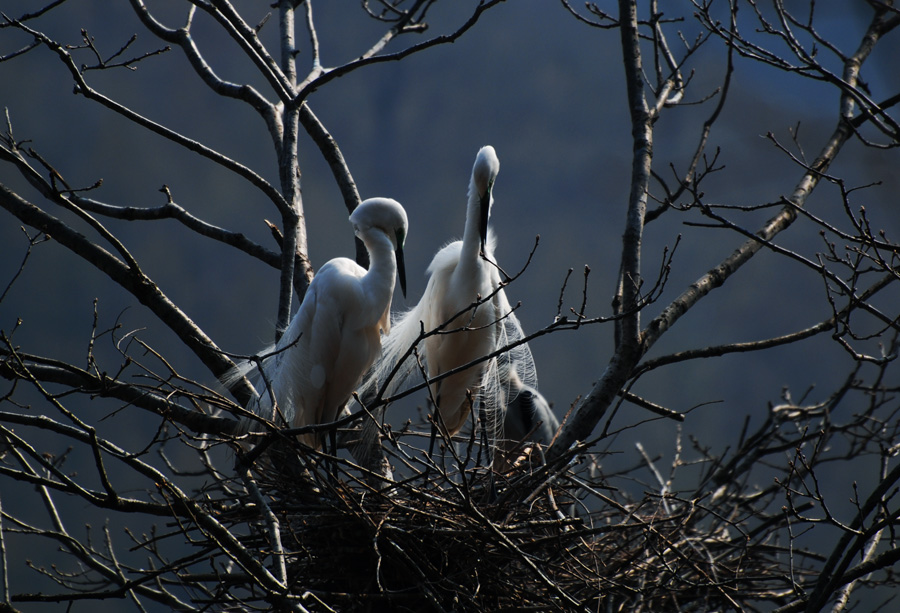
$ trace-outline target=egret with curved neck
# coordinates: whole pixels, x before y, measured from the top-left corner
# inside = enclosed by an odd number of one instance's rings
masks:
[[[260,395],[253,409],[255,413],[276,423],[296,427],[334,422],[365,374],[381,353],[382,335],[391,332],[390,308],[397,275],[404,295],[406,290],[403,248],[408,228],[407,213],[397,201],[386,198],[372,198],[361,203],[349,217],[355,233],[362,240],[369,254],[370,266],[368,271],[349,258],[335,258],[323,265],[309,286],[303,301],[284,334],[275,346],[266,351],[270,356],[263,361],[264,382],[258,385]],[[322,434],[309,434],[300,436],[301,441],[313,447],[322,446]],[[244,364],[232,378],[247,374],[253,366]],[[279,411],[273,409],[272,396]]]

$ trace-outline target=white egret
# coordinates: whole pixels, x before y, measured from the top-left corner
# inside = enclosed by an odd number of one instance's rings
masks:
[[[358,205],[349,218],[356,234],[363,242],[369,254],[370,266],[368,271],[352,260],[341,257],[330,260],[321,268],[308,288],[303,301],[281,339],[264,353],[271,355],[263,361],[263,380],[259,385],[259,397],[253,412],[276,423],[280,422],[270,399],[274,396],[279,412],[288,426],[297,427],[332,422],[336,419],[365,374],[381,352],[381,335],[390,333],[390,305],[397,275],[404,295],[406,291],[403,251],[408,225],[406,212],[397,201],[386,198],[371,198]],[[313,447],[321,446],[322,435],[301,435],[300,440]],[[230,379],[246,375],[253,365],[244,363]]]
[[[397,363],[420,336],[422,325],[426,333],[441,328],[438,332],[426,337],[418,349],[428,377],[432,379],[487,355],[515,340],[523,338],[522,329],[502,289],[500,271],[494,260],[495,239],[488,226],[493,198],[492,192],[500,163],[492,146],[485,146],[477,154],[469,187],[466,221],[462,240],[449,243],[435,255],[428,269],[430,277],[423,295],[418,304],[395,320],[392,333],[385,339],[382,358],[378,361],[364,389],[367,395],[385,381]],[[498,416],[507,398],[511,400],[508,382],[501,381],[499,364],[514,364],[520,370],[519,379],[531,385],[536,385],[533,360],[527,345],[523,344],[509,352],[434,382],[429,387],[446,435],[454,435],[464,426],[472,408],[467,393],[481,401],[490,420],[488,434],[494,440],[500,427]],[[410,357],[386,389],[389,396],[418,367]]]
[[[508,455],[523,443],[539,443],[546,446],[550,444],[561,424],[544,397],[537,389],[521,382],[514,367],[508,371],[509,386],[515,395],[512,401],[507,404],[504,420],[504,431],[499,447],[504,454]]]

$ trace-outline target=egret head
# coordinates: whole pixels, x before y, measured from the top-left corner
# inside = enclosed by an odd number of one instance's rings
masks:
[[[472,174],[472,185],[470,189],[474,189],[479,200],[479,230],[482,253],[484,250],[491,207],[493,202],[492,193],[493,184],[499,171],[499,160],[493,147],[489,145],[481,148],[477,155]]]
[[[371,229],[379,230],[386,235],[391,242],[395,251],[397,270],[403,295],[406,296],[405,262],[403,252],[408,226],[407,214],[402,206],[395,200],[388,198],[372,198],[366,200],[357,206],[350,216],[350,220],[356,235],[365,242],[364,234]]]

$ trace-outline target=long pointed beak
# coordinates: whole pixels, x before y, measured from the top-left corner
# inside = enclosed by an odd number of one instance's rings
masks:
[[[485,194],[481,197],[480,208],[479,230],[480,238],[481,252],[484,253],[487,235],[491,201],[491,197],[493,182],[490,182],[487,187]]]
[[[399,277],[400,285],[404,298],[406,298],[406,287],[405,264],[403,249],[402,244],[395,251],[397,271]]]

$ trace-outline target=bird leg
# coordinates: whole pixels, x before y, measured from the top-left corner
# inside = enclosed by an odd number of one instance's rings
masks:
[[[431,429],[429,442],[428,455],[429,459],[433,457],[434,446],[437,432],[437,424],[435,419],[431,416],[429,416],[431,424]]]
[[[481,465],[481,455],[483,449],[485,453],[485,467],[491,467],[493,464],[493,450],[488,432],[488,421],[484,402],[479,402],[478,421],[480,422],[481,436],[481,445],[476,463],[477,465]]]
[[[431,429],[428,453],[428,458],[434,463],[433,459],[434,445],[439,432],[446,445],[451,445],[452,441],[451,437],[443,421],[438,405],[435,404],[435,408],[434,415],[429,415],[429,420],[431,423]],[[446,453],[441,453],[441,469],[446,472],[445,462],[446,458]],[[438,398],[441,396],[438,393]]]
[[[426,469],[423,476],[427,477],[432,465],[437,466],[433,458],[434,446],[440,426],[439,425],[440,415],[438,411],[435,412],[437,418],[429,414],[428,417],[431,427],[427,457],[429,462],[426,465]],[[441,468],[445,473],[446,469],[444,464],[445,454],[441,453],[442,464]],[[444,433],[442,429],[441,434],[444,439]]]
[[[493,466],[493,449],[491,446],[487,425],[488,419],[487,419],[485,403],[480,401],[478,413],[481,430],[482,447],[485,451],[486,457],[486,463],[485,467],[488,468],[488,483],[483,497],[482,502],[486,504],[493,502],[497,498],[495,486]],[[481,455],[481,449],[479,449],[478,459],[475,465],[480,465]],[[471,403],[471,397],[469,394],[469,400]]]
[[[331,451],[329,455],[327,449],[322,450],[328,455],[329,474],[333,482],[337,483],[337,436],[336,427],[334,427],[329,429],[328,434],[328,438]]]
[[[431,394],[431,390],[429,386],[429,394],[432,395],[432,403],[435,409],[433,416],[429,416],[429,420],[431,423],[431,431],[429,444],[428,457],[433,458],[434,445],[439,425],[443,428],[443,421],[440,410],[440,402],[441,394],[439,390],[435,396]]]

